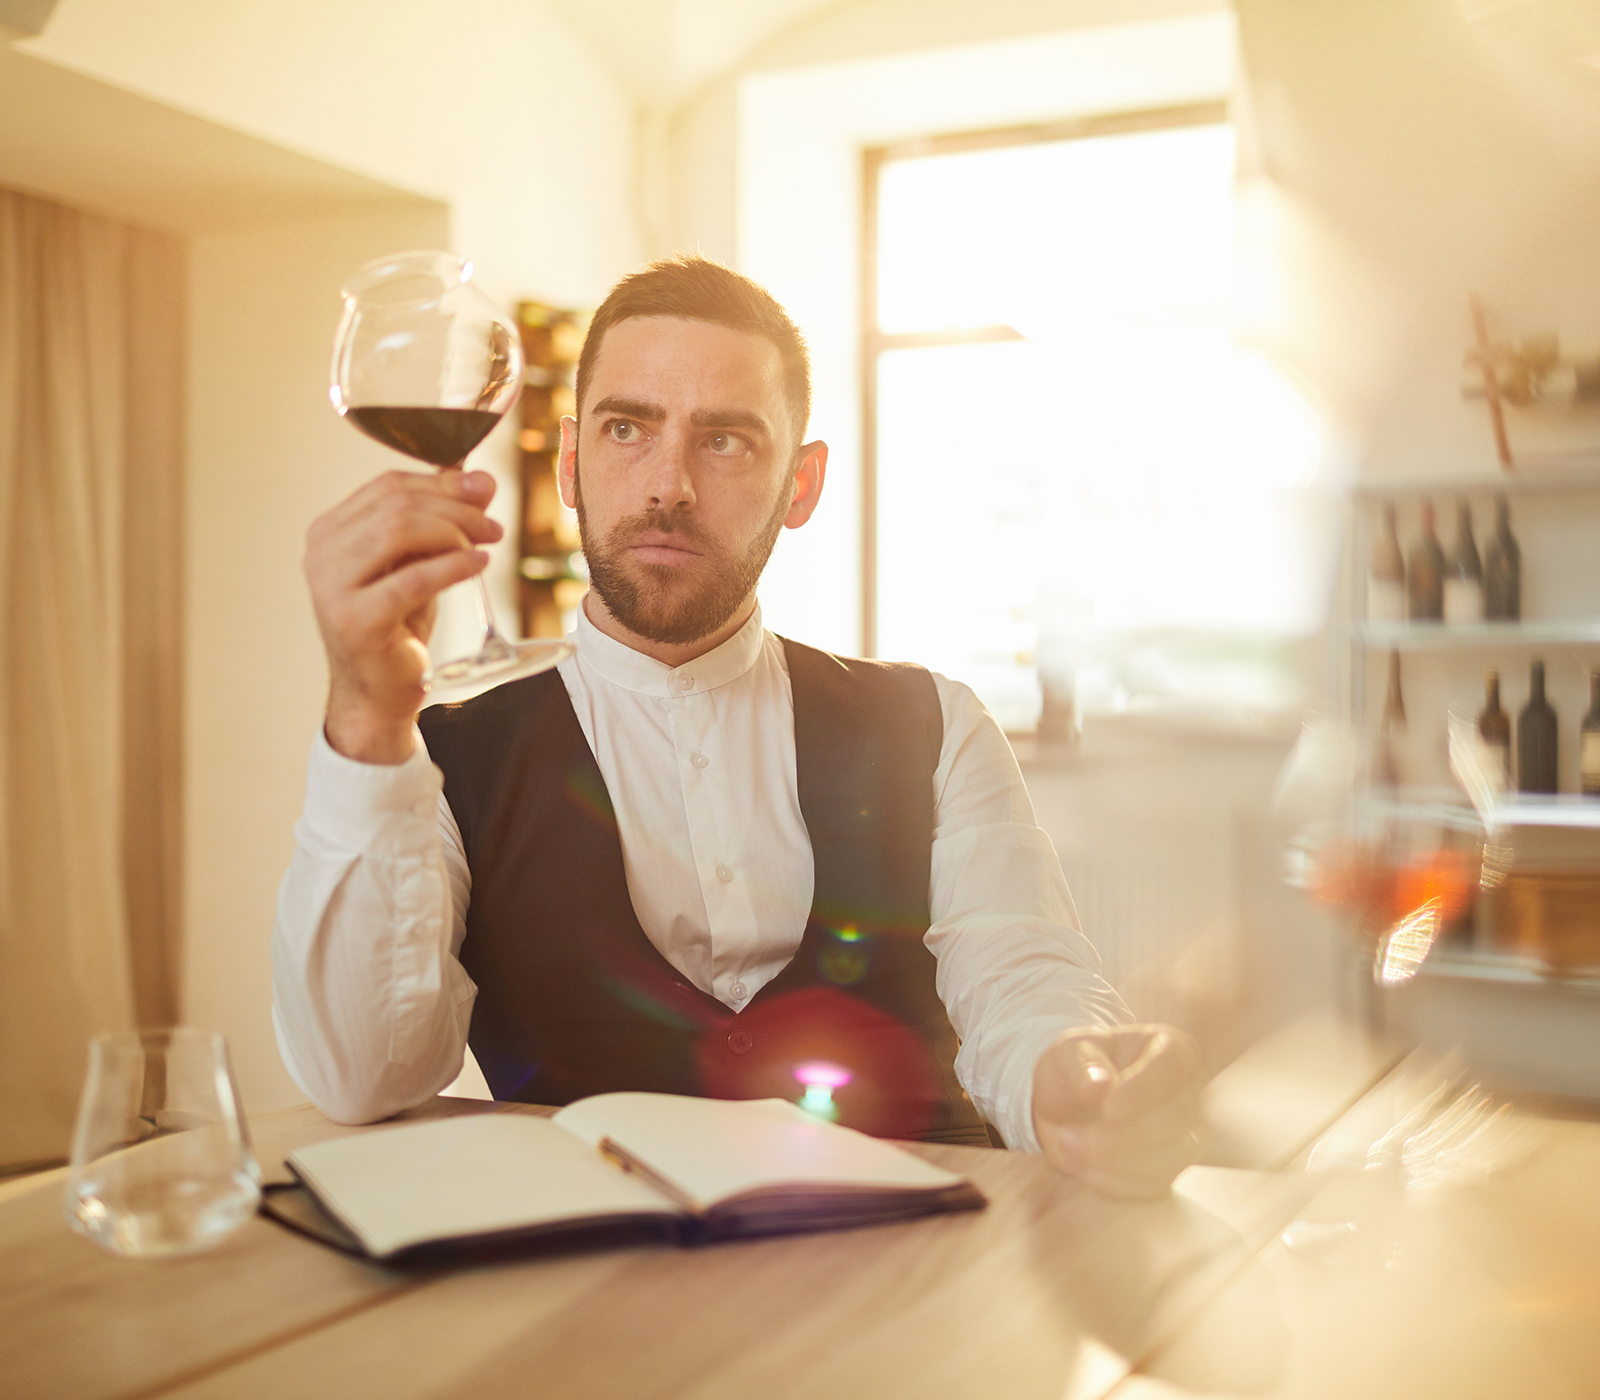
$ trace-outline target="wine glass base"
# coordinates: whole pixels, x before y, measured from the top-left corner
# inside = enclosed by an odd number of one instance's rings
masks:
[[[536,639],[508,642],[496,636],[476,655],[446,662],[434,668],[428,682],[429,696],[434,699],[490,688],[510,680],[537,674],[555,666],[575,651],[574,643],[564,639]]]

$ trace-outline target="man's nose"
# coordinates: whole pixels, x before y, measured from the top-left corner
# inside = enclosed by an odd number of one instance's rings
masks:
[[[657,450],[650,454],[644,485],[647,507],[652,510],[689,509],[697,500],[692,469],[692,439],[687,435],[667,431],[659,437]]]

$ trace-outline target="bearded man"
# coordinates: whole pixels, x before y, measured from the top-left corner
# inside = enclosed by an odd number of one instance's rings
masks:
[[[274,1023],[289,1072],[325,1113],[346,1122],[372,1121],[422,1101],[453,1081],[469,1043],[496,1098],[555,1104],[614,1089],[797,1099],[822,1082],[840,1121],[880,1135],[983,1144],[989,1130],[1116,1195],[1157,1194],[1194,1158],[1199,1067],[1191,1042],[1169,1027],[1138,1026],[1102,978],[1004,736],[968,687],[912,666],[839,658],[764,631],[756,585],[781,529],[804,526],[819,505],[828,447],[804,438],[810,411],[809,363],[799,331],[764,289],[706,259],[681,257],[622,280],[594,316],[577,370],[578,418],[562,421],[561,493],[577,512],[592,583],[576,623],[576,653],[553,671],[426,711],[427,639],[438,591],[479,571],[501,529],[484,514],[494,486],[485,473],[390,473],[362,488],[312,525],[305,566],[330,665],[330,694],[274,934]]]

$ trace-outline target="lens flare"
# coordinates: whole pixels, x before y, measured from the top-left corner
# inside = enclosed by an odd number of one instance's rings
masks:
[[[829,1062],[813,1062],[799,1065],[795,1071],[795,1079],[805,1087],[798,1105],[804,1110],[828,1121],[837,1121],[839,1114],[838,1106],[833,1102],[833,1091],[850,1083],[851,1076],[848,1070]]]

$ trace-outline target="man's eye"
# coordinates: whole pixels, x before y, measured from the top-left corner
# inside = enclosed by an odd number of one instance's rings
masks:
[[[749,445],[746,440],[735,434],[724,432],[712,433],[707,440],[707,446],[714,454],[727,456],[738,455],[748,450]]]
[[[607,425],[606,431],[613,440],[622,443],[632,442],[637,439],[639,430],[637,425],[626,420],[616,420]]]

